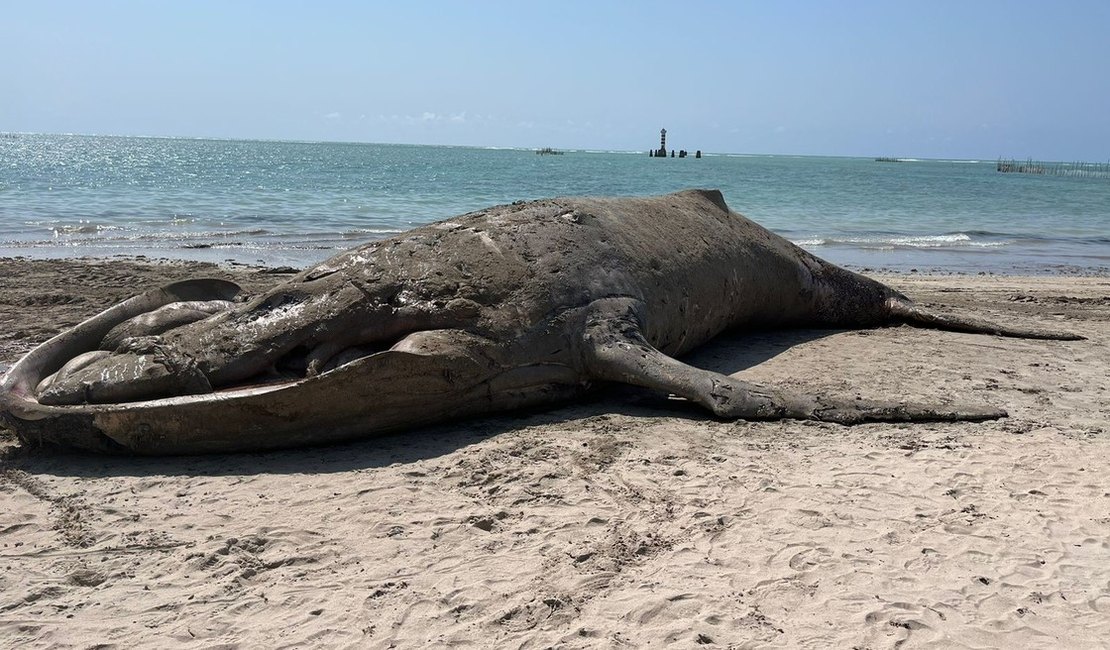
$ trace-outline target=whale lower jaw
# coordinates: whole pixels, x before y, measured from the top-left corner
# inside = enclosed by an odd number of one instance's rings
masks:
[[[74,450],[155,455],[173,455],[264,450],[324,444],[384,434],[454,418],[530,406],[575,397],[585,388],[568,369],[534,365],[505,369],[485,377],[470,377],[467,385],[443,379],[441,373],[420,371],[441,369],[439,358],[385,351],[316,377],[293,381],[232,388],[204,394],[169,397],[128,403],[61,406],[42,405],[29,395],[4,397],[7,422],[24,444]],[[387,394],[381,390],[384,385],[395,388]]]

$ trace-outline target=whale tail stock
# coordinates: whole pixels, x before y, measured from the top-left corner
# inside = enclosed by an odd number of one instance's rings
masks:
[[[897,296],[889,298],[887,304],[890,314],[899,322],[919,327],[933,329],[970,333],[987,334],[1007,337],[1048,340],[1086,340],[1083,336],[1068,332],[1036,328],[1027,328],[1004,325],[973,317],[938,312],[919,306],[907,298]]]

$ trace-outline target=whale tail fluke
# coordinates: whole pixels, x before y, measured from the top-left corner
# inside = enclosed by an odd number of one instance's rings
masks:
[[[1086,337],[1066,331],[1009,326],[973,317],[937,312],[920,306],[907,299],[893,298],[887,303],[891,314],[898,322],[925,328],[960,332],[986,334],[1009,337],[1048,340],[1085,340]]]

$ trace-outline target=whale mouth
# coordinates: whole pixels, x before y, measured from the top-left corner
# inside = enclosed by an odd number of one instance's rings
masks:
[[[132,318],[181,301],[231,300],[240,291],[236,285],[220,280],[196,280],[177,283],[131,298],[41,344],[9,368],[0,380],[0,420],[27,445],[86,451],[138,454],[188,454],[250,451],[322,444],[390,432],[499,408],[514,408],[577,394],[582,385],[571,370],[558,364],[512,365],[501,358],[496,343],[458,330],[408,332],[370,345],[335,350],[321,368],[310,370],[309,349],[297,345],[278,356],[270,370],[186,394],[164,393],[127,399],[50,404],[39,387],[73,361],[94,351],[109,331]]]
[[[418,383],[402,379],[433,358],[422,359],[425,363],[409,364],[417,355],[384,351],[365,357],[322,375],[297,379],[275,379],[223,387],[205,393],[160,397],[130,402],[63,405],[42,404],[32,393],[10,389],[0,396],[0,421],[13,430],[24,444],[82,451],[148,454],[190,454],[261,450],[317,444],[355,438],[369,431],[384,433],[436,420],[441,411],[427,405],[442,400],[452,387],[427,383],[428,367]],[[400,385],[404,390],[379,401],[380,408],[367,416],[365,408],[349,409],[342,404],[365,404],[374,397],[372,387],[378,383]],[[7,386],[28,379],[16,364],[3,379]]]
[[[240,293],[240,287],[234,283],[217,279],[200,279],[178,282],[135,296],[104,311],[41,344],[10,367],[0,380],[0,389],[6,399],[15,397],[22,401],[37,401],[40,384],[78,358],[96,352],[104,339],[119,325],[170,304],[199,300],[231,301]]]
[[[42,355],[51,347],[45,343],[9,369],[2,379],[0,398],[0,422],[13,430],[25,445],[54,447],[69,450],[137,454],[190,454],[262,450],[324,443],[356,438],[371,432],[384,433],[432,422],[455,413],[466,413],[466,396],[474,394],[484,378],[475,373],[454,382],[443,381],[444,365],[439,358],[389,350],[371,353],[315,376],[288,377],[266,376],[196,394],[163,396],[126,402],[61,405],[44,404],[28,389],[43,378],[36,369],[64,362],[64,353],[53,359]]]
[[[49,391],[51,380],[77,361],[92,354],[95,361],[111,353],[97,351],[102,341],[116,336],[120,327],[167,307],[189,303],[233,300],[241,289],[233,283],[214,279],[181,281],[131,298],[44,342],[8,368],[0,379],[0,418],[27,442],[53,442],[65,447],[114,451],[122,449],[142,451],[142,437],[157,429],[190,427],[196,436],[209,431],[209,436],[233,438],[250,427],[249,419],[278,405],[303,402],[298,393],[305,384],[342,384],[343,376],[331,377],[343,366],[381,365],[375,357],[390,354],[389,350],[359,349],[325,371],[314,375],[307,372],[306,349],[299,347],[280,357],[274,368],[245,380],[184,394],[171,394],[147,398],[52,403]],[[342,391],[342,386],[334,385],[323,391],[317,388],[313,393]],[[219,413],[216,420],[204,416],[209,412]],[[122,424],[138,415],[140,421]],[[349,384],[351,372],[343,373]],[[203,442],[197,450],[206,451]]]

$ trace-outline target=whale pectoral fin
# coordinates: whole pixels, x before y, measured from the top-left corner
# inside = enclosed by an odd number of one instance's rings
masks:
[[[1018,327],[995,323],[974,317],[937,312],[918,305],[909,300],[900,298],[891,298],[888,307],[891,314],[897,321],[918,327],[970,333],[989,334],[1008,337],[1050,340],[1085,340],[1086,337],[1065,331]]]
[[[977,421],[1006,417],[1006,411],[985,407],[951,407],[824,397],[778,390],[686,364],[657,350],[642,335],[638,314],[642,305],[635,300],[622,298],[598,301],[587,320],[584,335],[585,370],[595,379],[631,384],[680,396],[704,407],[719,417],[733,419],[804,419],[850,424],[878,421]]]
[[[594,302],[586,321],[584,335],[584,366],[592,378],[635,385],[674,394],[699,404],[721,417],[765,419],[789,417],[771,392],[756,385],[714,372],[693,367],[663,353],[652,346],[642,334],[639,315],[643,305],[638,300],[627,298],[611,298]]]

